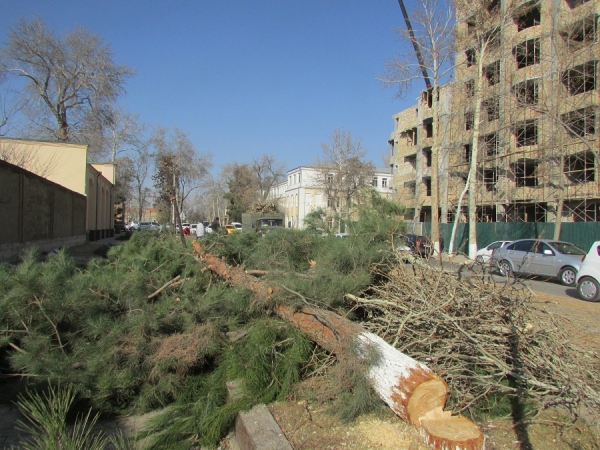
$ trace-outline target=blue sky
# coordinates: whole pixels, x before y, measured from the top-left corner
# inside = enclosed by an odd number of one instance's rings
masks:
[[[424,86],[416,82],[412,93],[402,100],[396,99],[394,88],[384,88],[376,78],[383,70],[385,61],[406,52],[394,31],[404,24],[397,0],[6,0],[1,0],[0,37],[4,45],[8,28],[22,18],[40,17],[55,33],[62,34],[78,25],[102,37],[114,52],[114,62],[132,67],[137,74],[127,82],[126,93],[118,102],[124,109],[140,116],[140,120],[149,125],[177,126],[186,132],[199,152],[212,152],[216,173],[227,162],[247,162],[263,154],[273,154],[289,169],[313,162],[322,154],[321,143],[329,142],[335,128],[344,128],[361,140],[369,159],[378,166],[383,166],[382,156],[389,151],[387,141],[393,129],[392,115],[415,103],[415,97]]]

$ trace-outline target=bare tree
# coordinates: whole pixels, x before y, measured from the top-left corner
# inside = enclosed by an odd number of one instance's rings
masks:
[[[121,158],[128,171],[131,180],[132,196],[136,201],[138,212],[138,220],[142,220],[143,211],[146,205],[146,200],[148,196],[146,189],[149,191],[146,185],[153,162],[153,156],[147,146],[143,146],[129,156]]]
[[[145,130],[145,126],[139,122],[139,117],[123,110],[117,107],[107,107],[100,114],[92,115],[88,114],[84,123],[79,133],[81,137],[89,145],[88,154],[88,159],[93,159],[98,160],[105,157],[113,163],[120,155],[130,152],[134,153],[147,144],[143,138],[143,134]]]
[[[512,18],[511,14],[505,10],[501,10],[498,4],[493,1],[488,1],[477,5],[471,4],[467,1],[460,7],[468,16],[468,22],[472,24],[466,37],[469,44],[465,60],[460,62],[466,67],[475,66],[476,70],[475,77],[470,80],[464,106],[467,111],[465,115],[468,128],[472,129],[471,144],[470,162],[468,174],[464,187],[458,199],[457,210],[448,250],[451,255],[454,251],[454,244],[457,227],[464,197],[468,194],[469,247],[468,252],[470,258],[474,259],[477,251],[477,190],[475,184],[479,168],[479,163],[478,159],[481,149],[482,108],[488,100],[484,99],[484,81],[486,81],[486,59],[490,54],[501,52],[501,30]],[[494,101],[499,101],[497,96]]]
[[[400,29],[399,33],[403,42],[419,48],[421,55],[421,59],[412,51],[406,54],[397,56],[386,64],[386,70],[384,76],[380,78],[385,84],[397,86],[397,96],[402,97],[412,85],[414,80],[424,80],[424,73],[429,75],[425,78],[426,94],[430,98],[433,136],[431,151],[431,239],[437,251],[439,251],[439,188],[438,183],[440,140],[439,87],[451,78],[453,70],[454,46],[453,28],[454,24],[454,11],[451,3],[447,0],[419,0],[418,5],[411,13],[413,29]]]
[[[182,130],[175,126],[171,132],[165,127],[157,127],[149,141],[155,150],[155,157],[156,171],[153,177],[160,198],[170,203],[173,209],[173,221],[181,222],[180,213],[183,210],[185,201],[190,194],[201,187],[211,165],[212,154],[198,154],[193,144]]]
[[[274,156],[265,154],[258,158],[254,158],[252,164],[252,168],[255,173],[260,196],[261,200],[266,200],[272,187],[282,181],[285,175],[285,165],[281,162],[277,161]]]
[[[25,81],[25,87],[28,98],[37,101],[29,103],[29,113],[36,115],[42,133],[52,137],[59,141],[78,141],[78,130],[83,126],[86,116],[99,114],[114,102],[123,91],[123,85],[127,77],[133,74],[132,70],[123,65],[118,65],[113,62],[110,48],[104,44],[98,36],[78,27],[63,38],[56,37],[39,18],[35,18],[30,22],[22,20],[10,30],[7,45],[0,53],[0,69],[9,75],[15,76]]]
[[[20,112],[24,109],[26,102],[24,98],[10,86],[8,82],[3,86],[6,88],[0,91],[0,136],[6,136],[10,134],[13,129],[17,128],[17,118]],[[0,86],[5,80],[5,75],[0,71]]]
[[[334,226],[338,229],[344,218],[350,219],[353,202],[360,203],[360,193],[363,188],[371,183],[376,169],[372,163],[363,161],[366,153],[360,140],[354,140],[350,131],[342,129],[335,129],[330,143],[322,143],[323,154],[324,158],[316,162],[317,172],[315,182],[322,190],[327,200],[329,210],[333,212],[333,219],[338,222]]]

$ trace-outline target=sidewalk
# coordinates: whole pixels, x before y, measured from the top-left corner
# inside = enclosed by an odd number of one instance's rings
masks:
[[[73,258],[77,265],[86,265],[92,258],[102,258],[102,255],[97,253],[104,247],[107,246],[117,245],[120,241],[117,239],[124,234],[119,234],[112,237],[94,241],[89,241],[84,244],[72,247],[66,249],[68,254]]]

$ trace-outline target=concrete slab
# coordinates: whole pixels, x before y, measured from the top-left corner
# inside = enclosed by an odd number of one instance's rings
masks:
[[[257,405],[249,411],[239,413],[236,419],[235,428],[235,435],[237,446],[242,450],[257,450],[261,449],[280,450],[294,450],[268,409],[265,405]]]

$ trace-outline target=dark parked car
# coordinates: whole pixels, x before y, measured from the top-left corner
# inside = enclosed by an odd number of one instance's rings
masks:
[[[500,248],[496,249],[492,255],[492,263],[496,265],[502,276],[517,273],[557,278],[563,285],[570,286],[574,285],[583,259],[587,252],[569,242],[539,239],[522,239]]]
[[[114,227],[115,233],[120,234],[118,233],[125,232],[126,230],[126,226],[124,222],[125,221],[116,221],[115,219],[114,223]]]
[[[421,236],[413,234],[406,234],[406,244],[403,248],[408,250],[412,253],[422,257],[431,257],[433,254],[433,247],[431,241],[428,236]]]

